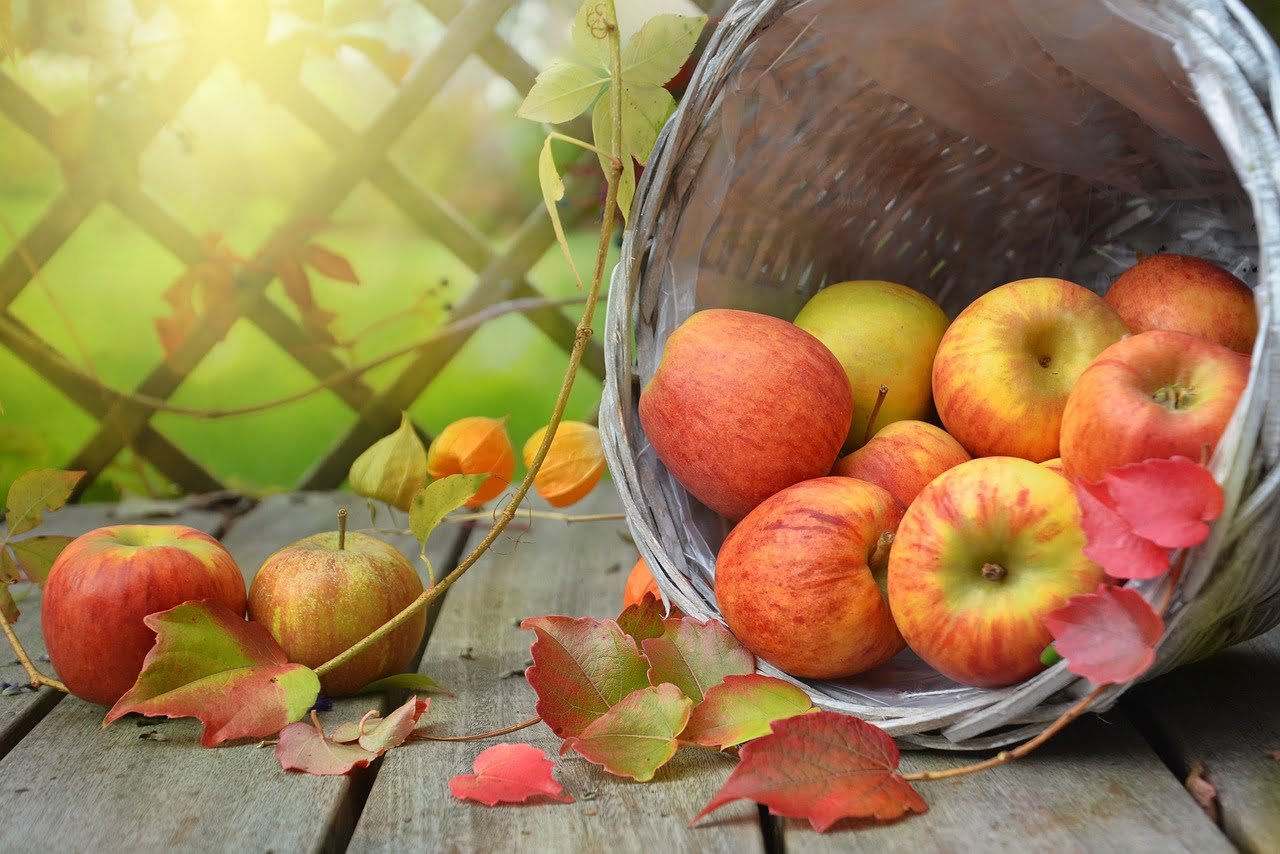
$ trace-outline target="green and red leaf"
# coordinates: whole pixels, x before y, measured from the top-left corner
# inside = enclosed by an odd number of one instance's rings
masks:
[[[131,712],[150,716],[195,717],[204,724],[201,741],[207,748],[238,738],[262,738],[279,732],[288,724],[301,718],[317,699],[320,685],[314,672],[302,665],[289,663],[286,655],[264,627],[241,618],[220,603],[206,600],[189,602],[144,618],[145,624],[157,633],[156,643],[144,661],[143,669],[133,687],[108,712],[104,726]]]
[[[812,701],[804,691],[789,682],[760,674],[728,675],[722,683],[709,689],[704,698],[693,710],[685,730],[679,736],[682,742],[718,749],[728,748],[769,734],[773,722],[813,711]]]
[[[563,747],[574,749],[591,762],[602,766],[611,773],[644,782],[652,779],[654,773],[674,755],[678,747],[677,736],[687,725],[693,704],[674,684],[667,683],[654,687],[647,687],[633,692],[597,719],[579,735],[566,738]]]
[[[642,640],[643,651],[650,664],[649,677],[650,684],[672,683],[696,703],[701,702],[707,690],[723,681],[727,676],[751,674],[755,668],[755,658],[724,626],[715,620],[699,621],[689,617],[664,620],[664,633],[659,637]]]
[[[1096,593],[1074,596],[1045,618],[1045,624],[1054,638],[1053,647],[1065,660],[1070,671],[1097,684],[1130,682],[1147,670],[1155,659],[1155,646],[1163,632],[1163,621],[1142,595],[1133,589],[1102,584]]]
[[[473,773],[456,776],[449,781],[450,790],[457,799],[475,801],[490,807],[502,803],[522,803],[536,796],[570,804],[574,800],[564,793],[562,787],[553,776],[554,763],[543,751],[527,744],[512,744],[504,743],[495,745],[481,752],[473,762]]]
[[[909,812],[924,813],[929,807],[898,771],[900,755],[891,737],[882,730],[851,716],[822,711],[775,722],[772,733],[742,746],[740,762],[722,788],[693,820],[693,824],[728,802],[746,799],[767,806],[774,815],[808,819],[815,830],[823,832],[843,818],[894,820]]]

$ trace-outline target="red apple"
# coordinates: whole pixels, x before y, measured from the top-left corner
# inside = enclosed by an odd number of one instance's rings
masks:
[[[730,519],[740,519],[769,496],[795,483],[828,474],[848,433],[852,411],[851,389],[845,372],[831,351],[809,333],[774,317],[742,311],[712,309],[693,314],[668,338],[659,367],[640,395],[639,411],[642,427],[657,456],[680,483],[700,502]]]
[[[1084,373],[1067,401],[1062,430],[1062,461],[1068,476],[1099,480],[1106,469],[1148,459],[1183,455],[1195,460],[1212,454],[1248,381],[1250,358],[1218,344],[1180,332],[1153,331],[1131,336],[1106,349]]]
[[[1253,293],[1245,283],[1225,270],[1204,259],[1176,254],[1158,254],[1144,258],[1117,278],[1104,297],[1133,333],[1156,330],[1175,331],[1196,336],[1245,354],[1251,354],[1258,331],[1258,319]]]
[[[756,655],[796,677],[824,679],[852,676],[890,660],[903,646],[883,591],[890,544],[903,510],[896,499],[883,488],[851,477],[824,477],[793,485],[763,502],[733,529],[718,553],[714,592],[725,622],[734,635]]]
[[[1038,278],[1012,282],[986,293],[965,309],[950,326],[938,348],[933,367],[933,397],[945,429],[973,456],[1010,455],[1038,462],[1059,456],[1059,430],[1066,399],[1077,379],[1098,353],[1127,333],[1123,322],[1095,293],[1062,279]]]
[[[909,506],[921,490],[939,474],[971,458],[955,439],[936,426],[920,421],[896,421],[883,428],[863,447],[837,461],[831,474],[856,478],[884,487],[905,507]]]
[[[266,627],[292,661],[315,668],[349,648],[404,609],[423,592],[422,582],[412,565],[396,548],[371,536],[358,533],[329,532],[311,535],[279,550],[267,558],[251,584],[248,606],[250,618]],[[323,693],[332,696],[350,695],[376,679],[403,672],[413,659],[425,634],[426,616],[425,608],[382,640],[320,679]]]
[[[922,491],[902,518],[889,560],[888,589],[892,613],[907,644],[926,662],[955,681],[988,688],[1018,683],[1041,670],[1040,655],[1052,639],[1044,624],[1045,616],[1074,595],[1095,591],[1104,575],[1084,554],[1085,541],[1073,486],[1062,476],[1027,460],[1009,457],[988,457],[965,462],[939,476]]]
[[[68,544],[52,566],[43,593],[41,621],[50,663],[73,695],[93,703],[111,706],[134,684],[155,641],[155,633],[142,622],[144,617],[193,600],[214,600],[243,615],[246,602],[244,578],[234,560],[214,537],[181,525],[117,525],[90,531]]]

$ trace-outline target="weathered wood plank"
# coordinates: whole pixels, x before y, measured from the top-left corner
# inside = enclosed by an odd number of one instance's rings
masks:
[[[0,757],[4,756],[63,696],[58,692],[46,688],[39,691],[0,697]],[[43,523],[32,535],[55,534],[77,536],[95,528],[107,525],[141,521],[128,513],[128,508],[122,513],[117,505],[100,503],[68,506],[59,511],[45,514]],[[44,658],[45,649],[40,627],[40,592],[38,588],[30,588],[30,594],[19,603],[23,614],[14,628],[25,649],[41,668],[51,673],[52,668]],[[151,509],[164,518],[147,520],[186,525],[217,535],[224,524],[223,515],[214,511],[192,508],[190,502],[160,502]],[[0,639],[0,647],[4,648],[0,662],[0,680],[12,684],[25,684],[27,678],[25,672]]]
[[[1132,691],[1126,698],[1126,708],[1179,775],[1184,777],[1195,763],[1203,762],[1208,780],[1216,787],[1223,829],[1242,851],[1280,852],[1280,761],[1266,752],[1280,750],[1280,628],[1266,635],[1170,673]]]
[[[5,828],[5,847],[14,850],[148,850],[187,849],[307,851],[341,848],[352,829],[370,774],[324,779],[282,772],[271,751],[243,745],[207,750],[198,746],[198,724],[191,720],[157,721],[129,718],[101,730],[102,708],[69,698],[62,700],[0,763],[0,827]],[[272,550],[318,530],[332,530],[337,507],[349,506],[356,519],[364,501],[349,495],[308,494],[272,496],[234,523],[223,541],[249,576]],[[365,709],[383,705],[381,698],[365,697],[341,702],[323,716],[329,726],[358,716]],[[460,532],[433,542],[432,557],[440,566],[447,566]],[[417,545],[407,538],[398,538],[395,544],[416,557]]]
[[[645,784],[614,778],[574,754],[558,759],[556,774],[575,803],[492,808],[454,800],[446,784],[453,775],[470,772],[473,759],[498,740],[473,743],[422,743],[391,752],[384,761],[351,843],[352,851],[732,851],[741,853],[763,849],[756,808],[744,804],[725,809],[713,828],[691,831],[686,824],[728,775],[733,760],[707,751],[685,750],[651,782]],[[522,677],[533,635],[517,628],[521,619],[544,614],[616,616],[623,583],[636,552],[618,536],[622,523],[566,524],[542,520],[530,531],[506,538],[449,592],[449,601],[428,644],[422,668],[457,694],[434,699],[429,720],[439,734],[475,733],[523,720],[534,714],[534,694]],[[555,756],[559,741],[541,724],[500,740],[533,744]],[[620,506],[612,487],[602,487],[580,508],[582,512],[608,512]]]
[[[955,780],[920,783],[919,788],[931,811],[890,825],[858,827],[849,821],[821,836],[805,822],[775,819],[788,850],[811,852],[842,851],[908,852],[929,851],[1139,852],[1231,852],[1227,839],[1215,828],[1124,716],[1117,713],[1104,719],[1084,718],[1035,753],[1005,766]],[[904,751],[903,768],[908,771],[940,769],[974,762],[977,757],[937,751]]]

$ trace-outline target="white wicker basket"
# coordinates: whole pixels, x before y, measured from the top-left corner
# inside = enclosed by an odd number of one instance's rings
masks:
[[[1249,386],[1211,464],[1226,493],[1226,512],[1190,561],[1170,614],[1153,675],[1258,633],[1280,621],[1280,413],[1268,403],[1278,399],[1276,295],[1280,294],[1280,148],[1275,117],[1280,98],[1280,54],[1261,26],[1237,0],[837,0],[741,0],[722,18],[678,111],[663,132],[642,179],[610,293],[606,332],[607,378],[601,415],[606,451],[637,544],[671,604],[700,619],[718,616],[712,588],[714,556],[728,525],[689,497],[654,456],[638,423],[637,392],[653,373],[667,334],[696,309],[716,306],[746,308],[790,318],[818,287],[850,277],[903,281],[934,296],[952,316],[983,291],[1020,277],[1054,274],[1100,289],[1141,251],[1169,250],[1208,257],[1231,268],[1254,287],[1261,319]],[[982,690],[952,684],[905,655],[869,675],[839,682],[799,682],[820,705],[875,722],[907,743],[950,748],[984,748],[1025,740],[1087,688],[1060,663],[1012,689]],[[1124,690],[1117,686],[1095,706],[1104,709]]]

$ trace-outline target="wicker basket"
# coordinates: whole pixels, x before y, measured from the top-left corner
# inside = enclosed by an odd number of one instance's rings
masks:
[[[829,0],[739,0],[718,26],[682,104],[663,132],[641,182],[610,295],[606,330],[607,378],[601,415],[606,451],[637,544],[669,602],[696,618],[718,617],[713,591],[714,557],[728,524],[690,498],[653,455],[638,424],[637,390],[652,375],[668,333],[693,312],[706,307],[748,308],[790,319],[816,288],[848,278],[879,278],[908,283],[935,297],[952,316],[982,292],[1013,279],[1052,273],[1100,290],[1140,252],[1171,251],[1211,257],[1254,286],[1261,322],[1249,385],[1211,464],[1226,493],[1226,511],[1203,546],[1189,558],[1152,674],[1260,633],[1280,620],[1280,497],[1278,383],[1276,295],[1280,293],[1280,146],[1274,114],[1280,101],[1280,54],[1263,29],[1236,0]],[[1012,689],[984,690],[952,684],[906,654],[874,672],[842,682],[799,682],[821,706],[862,716],[909,743],[946,748],[990,748],[1029,738],[1087,688],[1060,663]],[[1106,708],[1124,691],[1116,686],[1094,708]],[[1160,593],[1158,582],[1138,587],[1152,600]],[[790,678],[763,663],[760,671]]]

